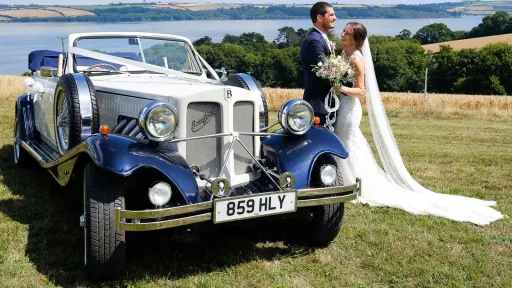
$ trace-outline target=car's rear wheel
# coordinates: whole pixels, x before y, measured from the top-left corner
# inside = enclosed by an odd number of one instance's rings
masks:
[[[290,239],[293,241],[298,240],[308,245],[321,247],[329,245],[337,236],[341,228],[342,222],[344,215],[344,203],[326,204],[325,205],[299,208],[298,214],[302,217],[294,222],[290,227],[292,229],[290,237],[298,237],[301,239]],[[316,188],[338,186],[342,186],[343,182],[342,177],[335,159],[332,155],[322,155],[316,162],[312,171],[312,176],[310,182],[310,188]],[[323,184],[320,177],[320,169],[325,165],[331,165],[335,167],[336,171],[336,176],[334,182],[328,185]]]
[[[84,79],[87,90],[79,91],[77,80],[72,74],[65,74],[58,81],[55,93],[55,131],[57,147],[60,153],[64,154],[82,141],[83,137],[98,132],[99,128],[99,118],[95,90],[91,81],[87,75],[79,74],[80,79]],[[83,111],[90,115],[90,121],[83,121],[85,116]],[[89,107],[79,107],[87,103]],[[79,92],[85,94],[80,96]]]
[[[14,157],[14,161],[17,166],[24,167],[30,167],[34,163],[33,159],[23,147],[21,147],[22,137],[22,127],[18,118],[19,116],[20,115],[16,114],[15,118],[14,131],[13,150]]]
[[[115,221],[114,212],[116,207],[123,209],[125,208],[124,196],[126,188],[125,181],[119,177],[101,169],[91,162],[85,166],[83,177],[83,205],[84,213],[81,219],[81,223],[84,228],[84,262],[87,274],[90,279],[96,281],[100,281],[119,278],[124,274],[125,268],[125,256],[126,254],[125,231],[115,231]]]

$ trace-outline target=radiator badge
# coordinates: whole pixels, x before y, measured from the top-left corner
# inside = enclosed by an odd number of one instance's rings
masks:
[[[192,121],[192,129],[191,127],[192,132],[196,132],[200,131],[203,127],[205,127],[207,123],[211,120],[216,113],[215,109],[213,108],[212,107],[212,111],[207,113],[205,113],[205,115],[197,121],[195,120]]]

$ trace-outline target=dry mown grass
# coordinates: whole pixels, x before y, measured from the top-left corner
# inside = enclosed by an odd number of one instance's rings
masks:
[[[482,48],[486,45],[492,43],[500,43],[498,42],[512,44],[512,34],[503,34],[505,35],[500,35],[483,37],[468,39],[451,41],[431,44],[423,45],[422,46],[426,51],[439,52],[441,45],[447,45],[451,46],[454,50],[471,49],[478,49]]]
[[[17,76],[8,76],[0,75],[0,103],[11,102],[18,96],[24,93],[24,81],[25,77]],[[13,109],[10,105],[8,108]]]
[[[96,14],[92,12],[88,11],[81,10],[69,8],[57,7],[49,7],[48,9],[56,11],[61,13],[65,16],[67,17],[82,16],[95,16]]]
[[[477,118],[500,119],[512,116],[512,97],[504,96],[465,95],[449,94],[427,94],[427,115],[444,118]],[[418,93],[404,93],[382,92],[382,99],[388,113],[393,113],[417,115],[425,115],[424,94]],[[284,102],[291,99],[300,99],[303,95],[303,89],[287,89],[265,88],[264,90],[270,111],[276,111],[280,106]]]
[[[226,9],[233,8],[238,8],[242,6],[239,4],[210,4],[194,3],[191,3],[187,4],[183,4],[175,5],[192,11],[214,10],[220,9],[222,8]]]
[[[170,4],[154,4],[156,5],[151,5],[148,7],[155,9],[160,9],[164,8],[169,9],[183,10],[187,10],[185,8]]]
[[[4,15],[6,16],[10,16],[15,18],[28,17],[40,18],[55,17],[62,17],[62,15],[56,11],[52,11],[40,9],[21,9],[17,10],[1,10],[0,12],[0,16]]]

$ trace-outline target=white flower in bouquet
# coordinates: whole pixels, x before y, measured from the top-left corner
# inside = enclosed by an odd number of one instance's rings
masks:
[[[346,82],[353,82],[354,80],[355,72],[350,64],[349,60],[344,57],[332,54],[329,56],[322,56],[323,62],[320,62],[316,65],[314,65],[312,70],[316,75],[316,76],[329,81],[332,86],[340,86]]]

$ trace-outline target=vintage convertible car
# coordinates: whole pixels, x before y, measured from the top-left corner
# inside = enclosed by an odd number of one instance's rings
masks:
[[[264,216],[295,224],[289,233],[311,245],[328,245],[338,234],[344,213],[344,202],[355,199],[360,190],[360,180],[344,187],[337,166],[336,157],[347,158],[348,154],[336,136],[327,130],[316,126],[312,107],[304,100],[293,100],[283,104],[278,114],[278,122],[269,126],[265,99],[259,83],[248,74],[226,75],[225,71],[214,70],[196,51],[188,39],[178,36],[148,33],[85,33],[69,35],[67,53],[44,50],[33,51],[29,56],[29,67],[33,76],[26,81],[27,93],[17,98],[14,132],[14,160],[18,166],[27,166],[37,163],[46,170],[64,187],[75,179],[79,181],[83,198],[83,213],[78,222],[84,230],[83,252],[86,271],[89,277],[96,280],[118,278],[124,273],[126,248],[125,231],[144,231],[193,225],[201,228],[203,221],[216,224]],[[277,123],[281,129],[269,132]]]

